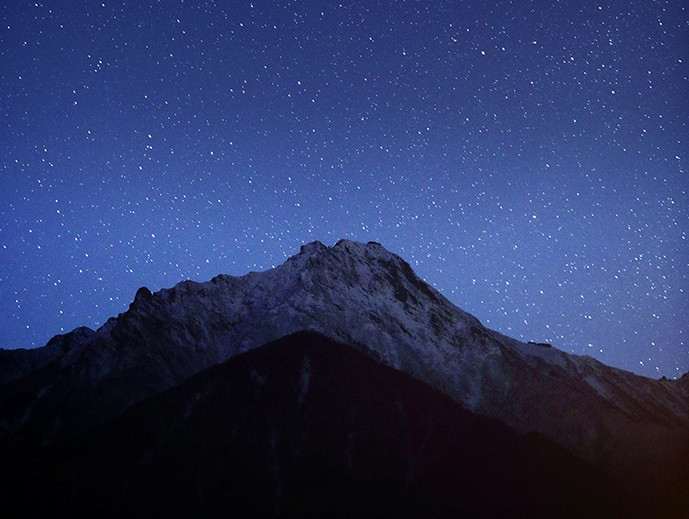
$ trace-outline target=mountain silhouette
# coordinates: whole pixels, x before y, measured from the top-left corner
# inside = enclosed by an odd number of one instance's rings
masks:
[[[28,503],[54,503],[58,509],[87,513],[105,503],[115,515],[204,511],[209,514],[246,509],[258,515],[318,514],[338,503],[344,515],[379,514],[513,516],[592,515],[595,511],[606,517],[661,512],[670,516],[689,507],[689,375],[676,380],[652,380],[541,344],[521,342],[488,329],[420,279],[406,262],[374,242],[366,244],[342,240],[331,248],[314,241],[276,269],[237,277],[221,275],[206,283],[185,282],[154,293],[142,286],[128,310],[95,331],[79,328],[34,351],[0,351],[0,454],[8,461],[3,472],[4,494],[21,510],[30,510]],[[221,492],[222,485],[244,490]]]

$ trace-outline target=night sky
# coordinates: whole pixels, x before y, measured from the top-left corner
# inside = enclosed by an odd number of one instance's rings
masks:
[[[685,1],[359,1],[355,2],[307,1],[16,1],[0,3],[0,347],[41,347],[54,335],[84,325],[95,328],[127,308],[139,286],[157,290],[187,279],[204,281],[220,273],[240,275],[280,264],[303,244],[317,239],[331,246],[340,238],[379,242],[408,261],[419,275],[489,327],[523,340],[546,341],[565,351],[590,355],[608,364],[653,377],[676,377],[689,370],[689,144],[689,7]]]

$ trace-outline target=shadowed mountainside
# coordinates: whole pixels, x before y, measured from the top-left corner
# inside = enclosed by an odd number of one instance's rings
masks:
[[[33,459],[30,464],[21,463],[3,488],[10,491],[2,500],[36,516],[152,517],[225,516],[233,511],[244,516],[423,516],[515,517],[538,516],[621,517],[630,514],[612,483],[600,472],[540,435],[522,435],[497,421],[472,414],[445,395],[407,375],[383,365],[349,347],[312,332],[300,332],[244,354],[201,373],[171,391],[146,400],[92,432]]]

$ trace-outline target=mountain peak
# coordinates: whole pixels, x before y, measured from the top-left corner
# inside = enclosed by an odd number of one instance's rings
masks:
[[[309,256],[314,254],[323,249],[327,249],[327,246],[317,240],[312,242],[302,245],[300,249],[300,255],[304,255]]]
[[[401,260],[398,256],[384,248],[380,243],[372,241],[366,243],[354,241],[346,239],[339,239],[334,246],[330,247],[317,240],[301,246],[299,256],[311,256],[328,251],[335,253],[364,258],[368,260],[374,260],[380,258],[386,258],[395,257]]]
[[[399,256],[389,251],[380,244],[373,241],[365,243],[342,239],[333,246],[329,247],[317,241],[302,246],[298,256],[307,258],[306,268],[311,269],[318,267],[327,268],[332,271],[348,271],[355,276],[352,281],[358,283],[369,283],[374,276],[383,272],[396,289],[397,295],[404,300],[408,299],[408,292],[402,285],[402,279],[434,300],[442,297],[438,292],[431,288],[415,274],[410,265]]]
[[[368,253],[379,252],[390,254],[380,243],[372,241],[365,243],[345,239],[341,239],[335,244],[334,249],[339,250],[343,250],[352,253],[359,253],[367,251]]]

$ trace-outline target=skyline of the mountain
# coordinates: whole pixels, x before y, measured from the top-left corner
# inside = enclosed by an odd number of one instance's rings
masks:
[[[331,244],[342,238],[379,242],[409,260],[420,276],[491,328],[527,341],[547,342],[650,377],[676,377],[689,370],[689,191],[687,131],[689,116],[689,12],[684,2],[626,0],[537,2],[417,1],[330,2],[326,1],[222,2],[206,0],[205,1],[3,2],[0,10],[0,347],[39,347],[56,334],[83,325],[96,328],[125,309],[140,286],[158,290],[186,279],[203,281],[221,273],[235,275],[279,265],[303,244],[318,239]]]
[[[79,341],[83,335],[89,337],[101,328],[92,329],[85,325],[83,325],[64,333],[56,334],[43,346],[36,349],[43,350],[52,348],[45,348],[55,343],[61,343],[63,337],[77,337]],[[303,255],[305,250],[311,250],[321,248],[329,248],[317,240],[316,241],[302,245],[299,253],[287,259],[287,263],[297,257]],[[368,242],[367,246],[362,243],[349,240],[341,239],[334,247],[338,247],[342,244],[351,244],[355,247],[370,247],[371,245],[381,248],[387,255],[391,254],[386,250],[377,242]],[[152,294],[150,289],[146,286],[141,286],[137,291],[132,301],[129,306],[130,309],[140,298],[146,298]],[[549,342],[544,342],[528,340],[522,337],[521,341],[537,345],[550,347],[554,346]],[[184,280],[173,287],[161,288],[161,292],[167,292],[171,290],[175,290],[190,280]],[[273,268],[263,272],[250,272],[244,275],[251,276],[280,269],[273,266]],[[674,379],[682,377],[689,372],[689,370],[676,376],[668,377],[662,376],[662,378],[667,378]],[[114,316],[110,316],[107,322],[111,322],[123,315],[121,314]],[[222,277],[236,277],[221,274],[214,277],[213,281]],[[585,352],[583,356],[588,357],[595,358],[598,356]],[[49,358],[49,355],[42,355],[38,354],[37,358]],[[635,370],[620,368],[630,372],[639,374]],[[3,350],[10,351],[15,348],[8,349],[0,347],[0,351]],[[661,378],[661,376],[654,376],[652,375],[648,378]],[[557,351],[562,349],[558,344],[556,346]],[[426,286],[425,280],[418,280]],[[471,319],[475,319],[474,315],[470,315]],[[618,368],[617,366],[609,365],[611,367]],[[391,257],[397,257],[393,253]],[[241,278],[245,276],[235,276]],[[460,309],[465,313],[464,309]]]

